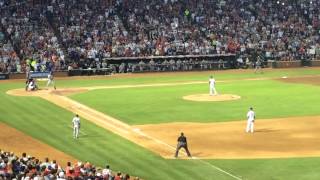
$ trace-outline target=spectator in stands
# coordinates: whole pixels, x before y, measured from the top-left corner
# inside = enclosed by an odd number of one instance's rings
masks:
[[[109,165],[106,165],[105,169],[102,170],[102,174],[103,178],[110,178],[108,177],[112,176],[112,170],[111,170]]]
[[[252,56],[251,61],[256,61],[253,55],[257,49],[262,50],[267,59],[282,60],[296,60],[312,58],[319,56],[320,30],[320,1],[286,1],[281,3],[277,1],[231,0],[217,1],[213,0],[167,1],[157,0],[153,1],[143,0],[134,1],[126,0],[114,0],[106,1],[102,0],[90,1],[75,1],[58,0],[45,3],[38,3],[33,1],[22,3],[11,1],[1,4],[0,40],[5,39],[5,43],[0,43],[0,72],[15,72],[24,71],[24,66],[26,59],[32,59],[36,62],[33,70],[43,71],[48,68],[49,64],[53,64],[55,70],[65,70],[71,63],[74,68],[99,68],[97,62],[110,57],[129,57],[183,55],[200,55],[233,53]],[[181,68],[187,70],[194,69],[197,62],[184,62]],[[134,68],[128,68],[132,71],[139,70]],[[162,69],[169,69],[164,64]],[[130,66],[135,67],[137,63]]]
[[[105,169],[101,170],[102,169],[97,168],[88,162],[84,163],[79,162],[72,165],[69,161],[65,169],[64,169],[59,166],[54,159],[51,163],[48,158],[45,158],[44,163],[35,158],[30,156],[25,153],[22,154],[21,158],[17,157],[13,152],[5,152],[0,150],[0,179],[25,179],[55,179],[59,180],[74,179],[105,179],[107,180],[112,179],[125,180],[129,180],[130,178],[129,174],[123,174],[119,172],[115,175],[113,175],[108,164]],[[135,179],[139,179],[137,176]]]

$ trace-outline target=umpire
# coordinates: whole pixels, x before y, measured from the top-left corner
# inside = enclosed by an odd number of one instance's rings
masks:
[[[183,131],[180,136],[177,141],[178,141],[177,147],[175,155],[176,159],[178,156],[179,150],[182,148],[184,148],[189,158],[190,156],[191,158],[191,155],[188,149],[187,142],[187,138],[185,137]]]

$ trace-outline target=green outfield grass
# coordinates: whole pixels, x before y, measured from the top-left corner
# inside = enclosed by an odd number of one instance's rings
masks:
[[[183,85],[167,87],[134,88],[118,89],[108,89],[96,90],[86,93],[73,95],[72,98],[102,112],[109,114],[129,124],[148,124],[172,122],[215,122],[241,120],[245,119],[247,110],[250,106],[254,107],[257,115],[260,119],[265,118],[314,115],[319,115],[320,97],[318,94],[320,91],[320,86],[316,86],[299,84],[291,84],[273,80],[249,81],[241,80],[237,81],[218,83],[217,88],[218,92],[240,95],[241,100],[220,102],[195,102],[183,100],[182,97],[186,95],[195,94],[208,93],[208,84]]]
[[[73,80],[64,79],[58,80],[56,83],[58,87],[81,87],[105,85],[137,84],[156,83],[173,82],[198,81],[207,81],[210,75],[214,75],[217,80],[239,79],[269,77],[267,78],[280,78],[284,76],[291,77],[295,77],[309,75],[319,75],[320,68],[299,68],[294,70],[290,69],[284,69],[270,70],[263,74],[255,74],[250,70],[243,71],[243,70],[236,71],[234,70],[218,71],[194,72],[172,73],[165,73],[149,74],[146,76],[133,77],[127,76],[110,76],[106,78],[101,79],[101,75],[98,79],[92,79],[95,77],[85,77],[82,79],[71,79]]]
[[[245,160],[166,160],[155,154],[108,131],[82,119],[82,129],[87,135],[81,137],[78,141],[72,140],[72,133],[69,127],[73,114],[44,100],[34,97],[14,97],[4,94],[8,89],[21,88],[23,83],[14,82],[0,83],[0,97],[1,101],[0,112],[0,121],[5,123],[35,138],[83,161],[89,161],[101,167],[109,163],[114,170],[118,170],[150,180],[185,180],[206,179],[221,180],[233,178],[217,170],[212,166],[216,166],[243,179],[266,180],[308,179],[315,180],[320,178],[320,158],[300,158]],[[240,79],[262,77],[269,77],[296,76],[318,74],[319,69],[300,69],[296,70],[277,70],[260,75],[256,75],[249,71],[242,74],[228,74],[228,71],[215,74],[217,80],[238,79],[237,81],[220,83],[218,87],[219,91],[241,95],[242,99],[238,101],[214,103],[199,103],[180,100],[183,95],[207,92],[207,85],[188,85],[168,87],[158,87],[103,90],[98,90],[71,96],[83,103],[121,119],[131,124],[139,124],[167,122],[171,120],[178,121],[188,121],[207,122],[239,120],[243,119],[248,107],[252,105],[256,109],[258,118],[264,118],[311,115],[318,115],[317,107],[319,107],[318,86],[284,83],[272,80],[260,81],[241,81]],[[184,74],[174,73],[170,75],[159,75],[159,77],[124,77],[103,79],[67,80],[57,80],[58,87],[73,87],[122,84],[140,84],[164,82],[206,81],[211,72],[195,74]]]

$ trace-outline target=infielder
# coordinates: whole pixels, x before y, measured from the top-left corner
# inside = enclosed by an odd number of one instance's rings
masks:
[[[77,113],[76,115],[72,120],[73,132],[73,136],[76,140],[78,138],[80,127],[80,119]]]
[[[177,141],[178,141],[177,148],[175,154],[176,159],[178,156],[179,150],[182,148],[184,148],[189,158],[190,156],[191,158],[191,155],[188,149],[187,142],[187,138],[185,137],[183,132],[182,132]]]
[[[209,90],[210,96],[215,95],[217,95],[218,94],[215,88],[215,84],[216,82],[214,78],[212,77],[214,76],[210,76],[209,81]]]
[[[247,123],[246,132],[249,133],[249,132],[253,133],[254,131],[254,124],[255,116],[255,112],[254,112],[252,107],[251,106],[247,114]]]
[[[52,70],[48,75],[48,81],[46,87],[50,86],[48,85],[53,85],[54,89],[56,89],[54,78]]]

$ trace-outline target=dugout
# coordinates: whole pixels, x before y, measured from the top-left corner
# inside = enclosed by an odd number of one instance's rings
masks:
[[[237,68],[236,55],[234,54],[214,54],[212,55],[188,55],[166,56],[157,56],[135,57],[121,57],[105,58],[104,60],[111,66],[112,72],[118,72],[121,67],[121,64],[125,66],[124,68],[125,72],[141,72],[164,71],[170,71],[203,70],[226,69],[233,69]],[[155,64],[150,64],[152,60]],[[169,62],[173,62],[174,60],[174,65]]]

